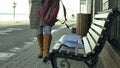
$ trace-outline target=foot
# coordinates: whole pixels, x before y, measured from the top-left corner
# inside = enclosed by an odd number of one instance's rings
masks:
[[[43,63],[44,61],[46,64],[47,60],[47,57],[44,57],[43,59]]]
[[[47,60],[49,60],[49,56],[45,56],[43,59],[43,63],[44,61],[46,64]]]
[[[43,58],[43,54],[41,50],[39,54],[38,53],[38,58]]]
[[[38,55],[38,58],[43,58],[43,56],[42,55]]]
[[[45,53],[47,54],[43,54],[43,62],[47,62],[48,59],[49,61],[49,53]]]

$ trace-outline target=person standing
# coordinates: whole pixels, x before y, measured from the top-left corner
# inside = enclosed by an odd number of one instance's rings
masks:
[[[40,49],[38,54],[38,58],[46,58],[44,57],[48,56],[49,49],[51,42],[52,38],[51,34],[51,30],[52,26],[48,25],[49,24],[43,23],[45,22],[41,20],[38,14],[38,11],[40,7],[44,4],[45,0],[32,0],[31,8],[30,15],[30,25],[31,29],[36,29],[36,35],[38,44]]]

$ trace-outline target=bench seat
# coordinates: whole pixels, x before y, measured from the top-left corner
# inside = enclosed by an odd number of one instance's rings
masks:
[[[98,59],[98,56],[103,48],[106,41],[108,37],[110,29],[112,22],[114,19],[115,18],[119,15],[120,15],[120,13],[116,8],[114,9],[110,9],[109,12],[105,12],[97,14],[95,14],[94,18],[90,27],[86,35],[87,36],[81,37],[80,35],[72,34],[67,34],[62,36],[55,44],[51,49],[50,51],[50,55],[49,57],[51,61],[53,68],[58,68],[56,60],[56,58],[60,57],[63,58],[67,59],[71,59],[84,62],[85,63],[90,67],[88,68],[96,68],[96,64]]]

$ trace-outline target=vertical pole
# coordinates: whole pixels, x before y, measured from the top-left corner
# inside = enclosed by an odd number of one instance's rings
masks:
[[[81,12],[81,0],[80,1],[80,14]]]
[[[31,0],[28,1],[29,5],[29,13],[31,9]]]
[[[16,2],[13,2],[13,17],[15,20],[15,14]]]

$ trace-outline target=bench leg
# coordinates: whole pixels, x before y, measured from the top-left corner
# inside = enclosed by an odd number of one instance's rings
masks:
[[[98,55],[96,58],[92,60],[92,67],[96,68],[97,67],[98,59]]]
[[[66,59],[60,61],[60,66],[63,68],[70,68],[70,64],[68,60]]]
[[[58,68],[56,58],[54,54],[51,54],[50,56],[50,60],[53,68]]]
[[[88,66],[90,68],[97,68],[98,57],[95,58],[89,62],[85,62]]]

